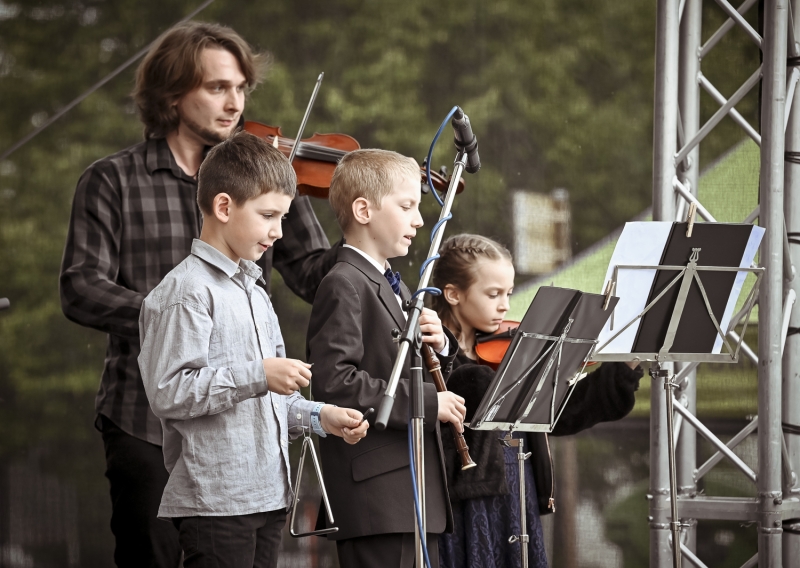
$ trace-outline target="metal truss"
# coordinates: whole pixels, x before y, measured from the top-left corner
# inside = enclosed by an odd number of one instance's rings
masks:
[[[681,388],[674,401],[679,516],[683,527],[680,545],[683,561],[700,568],[706,565],[696,555],[696,522],[711,519],[756,523],[758,534],[758,553],[743,566],[778,567],[800,567],[800,491],[796,466],[800,465],[800,336],[794,333],[800,326],[800,310],[792,310],[800,287],[794,268],[800,258],[800,206],[800,96],[794,97],[800,77],[799,21],[800,0],[763,0],[763,37],[743,17],[759,0],[745,0],[737,9],[726,0],[713,0],[729,19],[701,44],[703,0],[658,0],[654,129],[653,220],[682,220],[688,203],[694,202],[705,221],[716,220],[697,198],[700,145],[710,132],[728,116],[760,147],[760,205],[742,222],[751,223],[757,219],[766,230],[760,256],[765,272],[759,296],[758,350],[742,344],[742,351],[758,368],[758,416],[726,444],[696,418],[696,363],[675,363],[674,371]],[[650,565],[658,568],[672,565],[666,408],[663,380],[653,382],[651,393],[650,482]],[[746,34],[756,49],[761,49],[763,62],[727,100],[700,70],[701,60],[732,30]],[[756,498],[712,497],[698,495],[697,482],[722,460],[727,460],[756,485]],[[757,132],[734,107],[761,83],[761,133]],[[758,438],[758,466],[755,472],[734,453],[734,447],[755,431]],[[705,124],[700,125],[700,94],[703,89],[720,107]],[[703,436],[718,452],[697,467],[696,434]],[[733,318],[728,335],[734,341],[740,340],[734,328],[743,313]]]

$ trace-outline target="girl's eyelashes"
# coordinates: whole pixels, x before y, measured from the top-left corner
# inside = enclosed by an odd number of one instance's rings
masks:
[[[498,292],[494,291],[492,292],[488,292],[487,295],[490,299],[495,299],[499,296],[500,296],[502,292]],[[509,291],[504,294],[507,296],[511,296],[513,292],[514,291]]]

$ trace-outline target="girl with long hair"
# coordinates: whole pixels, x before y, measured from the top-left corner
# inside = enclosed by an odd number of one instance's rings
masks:
[[[517,448],[504,448],[498,441],[502,434],[490,431],[473,431],[466,428],[464,435],[477,467],[464,471],[460,469],[461,462],[451,437],[443,435],[449,491],[454,517],[454,533],[440,536],[440,568],[507,568],[520,566],[520,543],[508,544],[509,535],[520,534],[519,517]],[[433,275],[433,284],[442,290],[442,295],[433,298],[433,307],[458,340],[459,348],[447,386],[450,391],[465,397],[468,422],[495,374],[490,367],[476,364],[476,334],[496,332],[509,308],[509,299],[513,291],[515,274],[511,255],[504,245],[480,235],[461,234],[450,238],[442,244]],[[627,415],[633,407],[639,380],[643,373],[637,362],[627,363],[605,363],[578,383],[552,435],[574,434],[599,422],[617,420]],[[533,454],[525,463],[526,505],[529,567],[548,567],[539,515],[555,512],[555,488],[552,456],[546,434],[514,432],[514,437],[525,436],[525,448]]]

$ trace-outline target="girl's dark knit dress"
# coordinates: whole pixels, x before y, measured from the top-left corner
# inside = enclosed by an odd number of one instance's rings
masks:
[[[449,493],[453,508],[454,533],[440,535],[440,568],[516,568],[520,566],[520,543],[508,544],[508,537],[520,533],[517,448],[505,448],[497,441],[505,434],[497,431],[473,431],[466,428],[464,434],[470,453],[477,467],[461,472],[461,462],[451,436],[442,436],[445,454]],[[623,363],[606,363],[578,383],[552,434],[557,436],[574,434],[601,422],[621,419],[632,410],[635,400],[634,393],[644,372],[638,367],[633,370]],[[555,503],[553,463],[546,433],[515,433],[514,437],[525,436],[525,449],[533,454],[525,463],[527,532],[530,538],[528,551],[529,567],[548,567],[539,515],[555,512]],[[454,369],[447,383],[448,389],[466,399],[468,422],[495,374],[490,367],[476,364],[460,350],[453,364]]]

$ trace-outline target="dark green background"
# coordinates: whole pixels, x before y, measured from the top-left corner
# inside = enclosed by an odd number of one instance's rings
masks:
[[[271,51],[275,61],[265,83],[250,96],[245,117],[280,126],[293,137],[319,71],[326,77],[306,131],[351,133],[363,146],[389,148],[422,159],[442,118],[455,103],[468,113],[480,142],[481,172],[467,179],[467,190],[457,198],[446,234],[468,231],[492,236],[512,246],[508,192],[517,189],[546,192],[560,186],[569,190],[573,214],[573,252],[580,251],[650,205],[655,2],[638,0],[393,0],[377,1],[333,0],[263,1],[217,0],[197,18],[231,25],[258,49]],[[142,131],[130,98],[134,66],[125,71],[0,165],[0,296],[11,298],[12,310],[0,313],[0,531],[0,563],[11,554],[6,544],[14,533],[10,488],[20,471],[33,471],[65,490],[79,504],[80,565],[103,566],[110,564],[110,534],[107,528],[108,505],[99,437],[90,427],[105,345],[103,335],[67,322],[59,308],[57,279],[74,187],[81,172],[95,160],[140,140]],[[195,8],[199,1],[160,0],[2,1],[0,5],[0,152],[8,147]],[[734,30],[703,63],[704,74],[728,97],[758,64],[758,53],[743,34]],[[274,297],[291,355],[302,357],[308,307],[284,289],[276,277]],[[396,264],[412,287],[438,209],[428,197],[423,207],[426,222],[408,259]],[[703,146],[702,163],[708,163],[743,137],[737,126],[726,119]],[[35,543],[22,552],[35,555],[36,566],[63,565],[63,546]],[[434,166],[451,165],[454,153],[448,128],[434,155]],[[340,237],[326,202],[314,202],[331,241]],[[705,38],[723,19],[720,9],[705,3]],[[737,107],[744,116],[755,123],[755,92]],[[718,106],[703,96],[703,115],[706,120]]]

